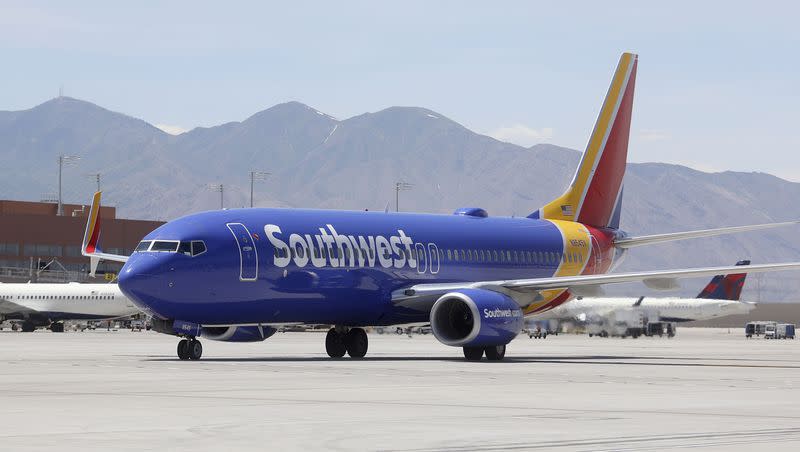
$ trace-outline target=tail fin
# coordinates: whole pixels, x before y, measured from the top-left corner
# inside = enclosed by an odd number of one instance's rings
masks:
[[[589,142],[573,179],[565,193],[529,216],[531,218],[553,219],[579,222],[593,226],[618,228],[622,193],[622,186],[626,163],[638,56],[630,53],[624,53],[621,57]]]
[[[94,195],[88,217],[81,250],[83,255],[90,258],[90,275],[95,276],[96,270],[101,259],[122,262],[127,261],[127,256],[103,253],[99,245],[101,233],[101,223],[100,210],[101,192],[97,191]]]
[[[711,281],[696,298],[708,299],[727,300],[739,301],[740,297],[745,281],[747,273],[738,274],[716,275]],[[737,266],[746,265],[750,264],[750,260],[743,260],[736,263]]]

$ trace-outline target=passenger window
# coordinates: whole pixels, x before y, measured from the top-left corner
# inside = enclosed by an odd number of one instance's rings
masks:
[[[448,261],[452,261],[452,254],[450,249],[447,249],[447,259]]]

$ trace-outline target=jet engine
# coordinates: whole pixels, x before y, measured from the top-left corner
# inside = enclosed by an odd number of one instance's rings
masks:
[[[230,342],[259,342],[264,340],[273,335],[277,330],[273,328],[264,326],[231,326],[227,327],[202,327],[202,337],[210,340]]]
[[[486,347],[506,345],[521,331],[524,325],[523,313],[515,301],[502,293],[481,289],[464,289],[443,294],[434,304],[430,314],[430,322],[433,333],[438,340],[446,345],[460,347]]]

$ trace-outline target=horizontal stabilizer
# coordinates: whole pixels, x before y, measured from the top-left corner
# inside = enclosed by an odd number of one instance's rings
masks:
[[[788,226],[800,224],[800,221],[785,222],[721,228],[651,235],[635,237],[625,237],[615,240],[614,245],[619,248],[632,248],[636,247],[689,239],[722,235]]]

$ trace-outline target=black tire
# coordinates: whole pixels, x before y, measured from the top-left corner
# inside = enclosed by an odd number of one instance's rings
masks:
[[[366,354],[368,350],[368,337],[365,331],[361,328],[352,328],[347,334],[345,338],[345,344],[348,355],[352,358],[363,358]]]
[[[199,360],[202,356],[203,348],[201,342],[195,339],[188,341],[188,347],[187,347],[190,360]]]
[[[24,321],[21,328],[21,332],[34,332],[36,328],[35,324],[33,322],[29,321]]]
[[[65,325],[61,322],[55,322],[51,324],[49,328],[51,332],[56,333],[63,333]]]
[[[485,355],[489,361],[499,361],[503,359],[505,355],[506,351],[506,345],[501,345],[499,346],[485,347]]]
[[[185,339],[179,341],[177,348],[177,354],[180,360],[187,360],[190,358],[188,349],[189,341]]]
[[[341,358],[346,354],[347,350],[342,335],[337,332],[335,328],[331,328],[328,332],[326,336],[325,345],[327,354],[332,358]]]
[[[479,361],[482,359],[484,352],[484,348],[480,347],[463,347],[463,351],[465,358],[469,361]]]

